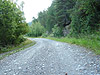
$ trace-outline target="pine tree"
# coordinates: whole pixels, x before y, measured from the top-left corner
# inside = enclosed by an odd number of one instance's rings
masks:
[[[69,15],[71,15],[67,12],[70,8],[71,10],[75,4],[75,1],[71,0],[55,0],[56,10],[55,8],[56,12],[56,19],[58,26],[63,27],[67,25],[65,24],[67,24],[71,21]]]

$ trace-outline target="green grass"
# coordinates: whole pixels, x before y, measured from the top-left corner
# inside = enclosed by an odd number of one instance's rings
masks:
[[[10,46],[8,49],[6,48],[0,51],[0,55],[2,53],[6,53],[4,55],[0,56],[0,60],[7,56],[11,55],[15,53],[25,49],[26,48],[33,46],[33,45],[37,43],[34,41],[28,40],[27,38],[27,40],[23,42],[19,45],[15,46]]]
[[[27,38],[42,38],[42,36],[35,37],[25,36]]]
[[[80,38],[69,38],[67,37],[61,38],[47,37],[47,39],[56,40],[56,41],[65,42],[67,43],[79,45],[90,49],[96,53],[98,55],[100,55],[100,40],[98,40],[94,38],[86,38],[88,37]]]

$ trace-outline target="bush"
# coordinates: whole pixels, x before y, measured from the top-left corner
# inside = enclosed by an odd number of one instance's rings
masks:
[[[43,37],[47,37],[49,35],[47,33],[43,33],[42,36]]]
[[[63,33],[62,28],[61,28],[56,25],[55,24],[54,28],[52,28],[53,33],[54,37],[59,37],[63,36]]]
[[[53,33],[48,36],[50,37],[54,37],[54,34]]]
[[[1,46],[12,45],[17,44],[19,42],[20,43],[19,39],[20,40],[22,39],[18,38],[22,35],[25,35],[28,31],[28,26],[25,21],[25,19],[23,15],[23,13],[18,7],[16,4],[17,3],[13,3],[9,0],[0,0],[0,44]]]

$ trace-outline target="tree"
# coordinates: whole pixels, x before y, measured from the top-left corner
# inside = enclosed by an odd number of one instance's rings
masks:
[[[46,30],[50,33],[52,32],[52,29],[56,23],[55,16],[55,6],[53,2],[50,7],[45,11],[39,13],[38,15],[38,19],[37,19],[41,24],[42,25],[44,26]]]
[[[21,39],[19,37],[27,32],[28,31],[24,31],[28,29],[26,28],[28,27],[25,23],[25,19],[23,15],[23,13],[24,12],[20,11],[21,10],[17,8],[16,4],[12,2],[9,0],[0,0],[0,45],[4,46],[7,45],[16,44],[15,40],[16,42],[17,39]],[[24,30],[24,26],[26,29]],[[23,28],[21,28],[22,26]],[[17,33],[18,32],[20,33]]]
[[[75,4],[75,1],[73,0],[55,0],[54,3],[55,1],[55,5],[56,17],[55,15],[58,26],[63,27],[64,27],[71,22],[70,15],[67,11],[70,9],[72,9]]]
[[[26,35],[36,37],[40,36],[45,32],[45,28],[38,22],[33,22],[31,26],[30,27],[30,32]]]
[[[49,32],[50,34],[52,31],[52,29],[56,23],[55,12],[55,4],[53,2],[50,7],[48,9],[47,13],[47,17],[46,28]]]
[[[92,33],[93,32],[98,30],[100,26],[100,19],[99,21],[100,15],[99,16],[100,12],[100,9],[97,8],[100,8],[100,3],[99,5],[100,1],[96,0],[84,0],[80,1],[82,0],[77,0],[77,2],[75,6],[72,11],[71,18],[72,16],[71,29],[71,33],[72,35],[76,35],[76,36],[80,34]]]
[[[46,28],[47,17],[48,15],[47,16],[47,11],[42,11],[44,12],[39,12],[38,16],[38,20],[41,24],[42,25]]]

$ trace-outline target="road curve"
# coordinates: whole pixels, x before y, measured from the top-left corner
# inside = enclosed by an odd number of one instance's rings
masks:
[[[2,60],[0,60],[0,75],[65,75],[66,71],[68,75],[100,75],[100,56],[96,55],[90,51],[85,49],[85,48],[74,45],[72,45],[65,43],[58,42],[51,40],[39,38],[28,38],[37,42],[35,45],[24,50],[14,54],[7,57]]]

